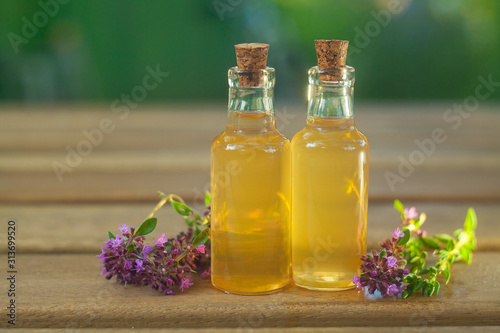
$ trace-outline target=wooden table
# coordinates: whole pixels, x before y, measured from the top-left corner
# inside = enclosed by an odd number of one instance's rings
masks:
[[[16,221],[16,328],[62,328],[79,330],[102,328],[164,328],[165,333],[174,328],[186,328],[186,332],[205,328],[210,332],[256,329],[260,332],[308,332],[321,326],[321,332],[373,331],[377,332],[418,331],[426,327],[433,331],[488,331],[500,324],[500,163],[500,114],[498,105],[482,105],[456,128],[442,117],[453,103],[412,105],[376,104],[356,106],[357,125],[368,137],[370,144],[370,190],[368,245],[372,249],[398,225],[398,215],[391,206],[395,197],[426,212],[428,217],[425,228],[429,232],[449,232],[462,226],[468,206],[475,207],[478,217],[478,249],[471,265],[459,264],[452,267],[452,280],[437,297],[427,298],[417,296],[404,300],[390,298],[374,299],[356,291],[336,292],[313,292],[294,287],[273,295],[255,297],[227,295],[213,289],[208,281],[199,279],[184,295],[162,297],[145,287],[125,286],[104,279],[100,274],[99,261],[96,257],[108,230],[115,230],[123,223],[138,225],[156,204],[156,190],[181,195],[198,207],[209,180],[209,151],[212,138],[224,129],[225,121],[225,105],[178,105],[141,107],[122,119],[107,105],[90,106],[28,107],[4,105],[0,111],[0,209],[3,227],[0,232],[3,245],[7,238],[7,221]],[[278,104],[278,126],[290,137],[305,124],[305,108]],[[182,220],[168,207],[158,212],[159,224],[153,236],[163,233],[173,235],[184,227]],[[67,146],[87,153],[80,162],[74,161],[59,180],[53,168],[55,162],[66,165]],[[8,327],[5,306],[9,301],[6,279],[2,278],[2,327]],[[412,160],[414,169],[411,175],[398,173],[399,160]],[[391,189],[386,178],[388,171],[403,178]],[[2,245],[0,259],[5,278],[7,269],[7,251]],[[94,144],[88,146],[83,130],[94,132]],[[434,131],[441,128],[446,138],[432,141]],[[94,131],[102,125],[102,138]],[[415,140],[428,144],[419,148]]]

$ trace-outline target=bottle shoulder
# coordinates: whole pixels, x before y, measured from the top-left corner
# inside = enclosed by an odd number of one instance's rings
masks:
[[[231,145],[237,144],[242,147],[261,146],[285,146],[291,144],[288,138],[280,132],[278,130],[268,131],[260,133],[253,133],[251,134],[239,131],[232,131],[227,129],[215,137],[212,143],[212,148],[219,147],[223,147]]]
[[[313,146],[338,145],[345,144],[359,146],[360,148],[364,147],[368,148],[368,141],[365,135],[354,126],[350,126],[346,128],[326,128],[306,126],[300,131],[295,134],[291,142],[293,146],[308,146],[315,147]]]

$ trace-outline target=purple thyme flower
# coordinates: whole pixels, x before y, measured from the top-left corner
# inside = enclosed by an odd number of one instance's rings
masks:
[[[143,258],[145,261],[147,256],[152,250],[153,252],[154,247],[150,246],[147,244],[145,244],[142,250],[143,252]]]
[[[138,273],[144,270],[145,268],[143,266],[143,260],[137,259],[135,260],[136,264],[136,272],[138,272]]]
[[[418,215],[416,208],[414,207],[410,207],[412,208],[406,208],[404,209],[404,213],[407,219],[413,220],[414,219],[418,218],[419,214]]]
[[[165,238],[165,234],[162,234],[160,238],[156,239],[158,240],[154,242],[157,246],[161,246],[165,243],[169,241],[167,240],[169,239]]]
[[[360,280],[358,276],[357,277],[357,273],[355,273],[353,277],[352,281],[356,286],[357,287],[359,288],[360,286],[359,284]]]
[[[129,270],[132,268],[132,263],[133,265],[132,261],[126,261],[124,265],[124,269]]]
[[[420,229],[416,231],[417,235],[419,236],[426,237],[427,233],[425,230],[422,230]]]
[[[197,251],[200,253],[205,253],[205,245],[201,244],[203,245],[199,245],[197,248]]]
[[[116,248],[120,247],[123,243],[123,239],[119,236],[121,235],[118,235],[114,238],[109,239],[106,243],[106,248]]]
[[[389,286],[387,290],[387,295],[392,296],[397,296],[401,294],[406,288],[406,286],[402,285],[398,286],[395,284],[393,284]]]
[[[398,238],[405,234],[398,228],[392,233],[393,238],[385,241],[382,245],[383,251],[379,252],[375,251],[362,256],[361,273],[359,276],[355,274],[352,282],[356,284],[358,289],[367,288],[368,293],[373,295],[378,290],[382,296],[386,295],[399,296],[406,288],[404,281],[405,276],[410,272],[397,264],[404,261],[402,257],[397,254],[403,252],[403,246],[397,246]]]
[[[395,259],[397,264],[398,257],[394,257],[392,250],[387,250],[388,254],[380,258],[380,253],[373,250],[371,254],[363,255],[362,258],[363,263],[361,266],[362,274],[358,277],[353,278],[353,282],[359,279],[358,286],[359,289],[366,287],[369,294],[374,294],[377,289],[380,292],[382,296],[391,293],[391,295],[399,295],[404,289],[403,281],[404,277],[407,273],[407,270],[402,269],[397,266],[391,266]],[[390,285],[395,285],[398,289],[396,290]]]
[[[391,232],[394,238],[398,238],[404,236],[404,232],[402,232],[399,228],[398,226],[394,232]]]
[[[101,249],[102,253],[96,257],[100,258],[102,263],[106,258],[106,256],[107,252],[105,251],[104,250],[102,246]]]
[[[182,280],[182,281],[179,288],[183,291],[183,290],[188,288],[193,285],[187,277],[186,279]]]
[[[127,233],[130,229],[130,227],[125,224],[122,225],[122,226],[118,228],[119,230],[123,235]]]
[[[170,296],[178,286],[182,291],[193,285],[190,273],[196,271],[201,273],[202,278],[210,277],[210,241],[202,247],[193,247],[192,242],[194,235],[192,227],[172,238],[166,238],[164,234],[152,246],[144,243],[145,236],[135,236],[129,232],[134,228],[131,227],[125,236],[121,232],[114,238],[108,240],[98,256],[101,260],[102,273],[108,280],[116,276],[117,281],[124,284],[149,285],[151,290],[155,290]],[[175,261],[180,253],[185,253],[182,259]],[[169,245],[167,250],[164,245],[167,241]],[[124,237],[129,238],[125,242]]]
[[[389,256],[387,259],[387,267],[391,268],[395,268],[397,265],[397,258],[393,257],[394,256]]]
[[[206,270],[201,273],[201,278],[205,279],[211,276],[211,267],[209,266]]]

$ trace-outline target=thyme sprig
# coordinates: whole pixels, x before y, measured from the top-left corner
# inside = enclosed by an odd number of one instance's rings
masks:
[[[158,191],[161,200],[138,228],[131,227],[124,223],[119,229],[119,233],[115,236],[110,230],[102,253],[98,256],[101,260],[103,270],[102,274],[108,279],[116,276],[118,282],[129,284],[149,285],[152,290],[157,290],[165,294],[173,294],[176,286],[182,291],[193,285],[191,273],[201,272],[202,277],[210,277],[210,260],[211,250],[209,236],[211,216],[210,207],[210,194],[207,192],[205,199],[206,209],[203,215],[198,214],[190,207],[186,205],[183,199],[176,195],[167,195]],[[157,218],[152,216],[168,201],[177,213],[183,216],[188,228],[186,232],[180,232],[176,237],[166,238],[164,233],[151,245],[145,242],[145,236],[153,232],[157,224]]]
[[[361,267],[362,273],[359,277],[355,274],[353,281],[359,289],[366,287],[369,293],[374,294],[377,290],[382,295],[400,296],[406,298],[416,292],[421,291],[423,295],[431,296],[439,293],[441,285],[439,278],[443,277],[445,284],[449,283],[451,275],[450,268],[453,263],[461,261],[470,264],[472,260],[472,254],[476,247],[477,242],[475,232],[477,225],[477,217],[473,208],[468,209],[463,228],[455,230],[451,235],[445,234],[438,234],[431,236],[427,236],[427,232],[423,230],[422,226],[426,220],[426,213],[418,214],[415,208],[405,208],[399,200],[395,200],[394,207],[401,214],[402,232],[397,228],[393,235],[392,240],[387,240],[382,244],[383,250],[375,251],[362,257],[363,263]],[[383,264],[392,261],[396,264],[392,266]],[[403,269],[403,277],[400,276]]]

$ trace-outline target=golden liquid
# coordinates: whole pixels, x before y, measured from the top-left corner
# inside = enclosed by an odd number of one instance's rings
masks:
[[[295,135],[292,141],[292,255],[293,279],[296,284],[306,288],[318,290],[340,290],[354,287],[351,281],[354,273],[358,271],[361,263],[360,256],[366,252],[366,228],[368,169],[368,143],[364,135],[357,130],[352,119],[336,118],[329,120],[310,118],[306,127]]]
[[[269,114],[252,112],[231,112],[226,130],[213,140],[211,162],[212,215],[211,230],[212,254],[212,282],[214,286],[227,292],[238,294],[262,294],[276,291],[288,285],[290,281],[290,150],[290,141],[276,130]]]

